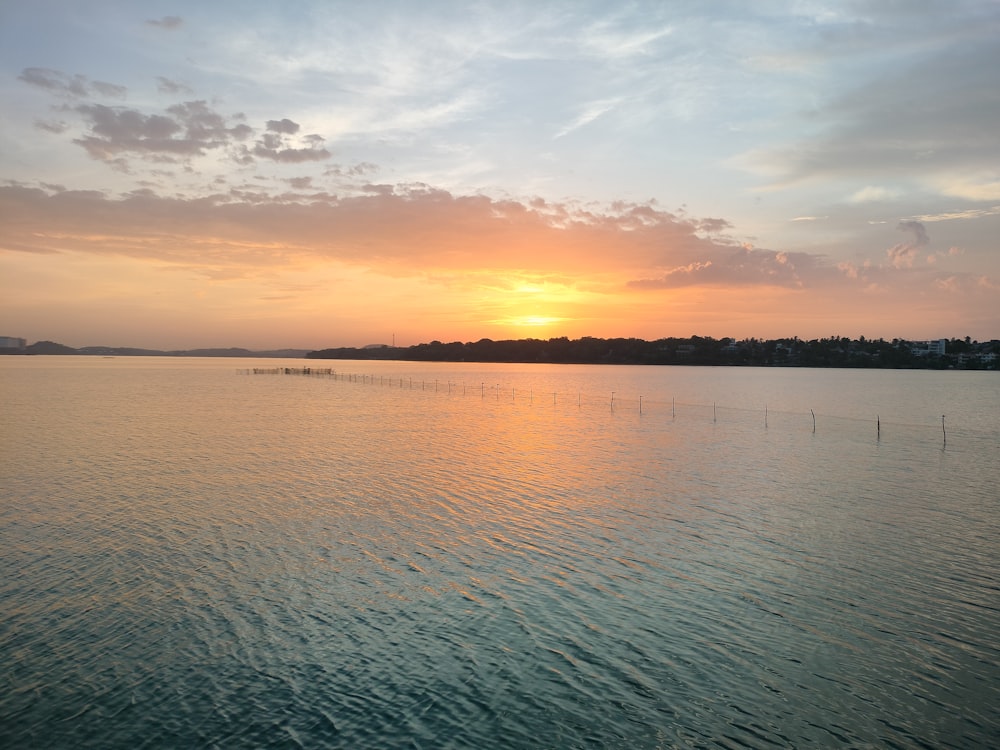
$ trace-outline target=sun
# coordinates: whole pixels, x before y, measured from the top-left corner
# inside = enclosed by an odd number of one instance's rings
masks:
[[[488,323],[500,327],[516,337],[543,338],[572,323],[576,317],[575,313],[584,295],[570,280],[526,274],[507,274],[494,283],[489,300],[495,315]]]

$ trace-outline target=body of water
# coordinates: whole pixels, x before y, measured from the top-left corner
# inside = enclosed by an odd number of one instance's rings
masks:
[[[354,748],[995,747],[1000,743],[1000,381],[996,372],[609,367],[157,358],[0,357],[3,418],[0,436],[0,746],[33,748],[320,747]],[[335,368],[336,375],[252,375],[254,368]]]

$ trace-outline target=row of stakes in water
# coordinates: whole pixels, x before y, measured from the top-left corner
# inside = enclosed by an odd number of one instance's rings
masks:
[[[293,367],[278,367],[276,368],[252,368],[241,372],[248,374],[323,376],[341,380],[374,384],[376,380],[376,375],[344,373],[338,373],[333,368]],[[398,380],[400,388],[408,387],[413,390],[413,379],[400,377]],[[383,376],[378,376],[378,384],[392,386],[396,379],[392,378],[387,379]],[[942,441],[946,443],[947,435],[945,424],[945,415],[941,416]],[[881,437],[881,423],[880,416],[876,415],[876,436]],[[501,389],[499,383],[490,391],[495,391],[496,400],[500,400]],[[816,432],[816,416],[814,411],[810,410],[812,421],[812,432]],[[610,398],[610,408],[614,412],[616,392],[612,391]],[[641,394],[638,398],[638,413],[643,414],[643,398]],[[671,398],[671,416],[676,418],[676,402]],[[768,406],[764,406],[764,426],[768,427]],[[486,393],[485,383],[480,383],[481,398],[485,399]],[[717,422],[717,405],[713,401],[713,422]],[[447,381],[448,394],[452,395],[453,382]],[[516,400],[516,389],[511,388],[511,401]],[[421,390],[427,390],[427,381],[420,381]],[[578,393],[578,407],[582,408],[582,393]],[[434,390],[438,393],[440,382],[434,380]],[[533,390],[529,390],[529,403],[533,403]],[[552,392],[552,399],[555,406],[558,393]],[[468,386],[463,383],[463,395],[467,395]]]

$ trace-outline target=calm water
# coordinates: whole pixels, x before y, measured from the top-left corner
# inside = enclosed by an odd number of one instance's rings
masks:
[[[2,489],[0,509],[0,747],[341,747],[346,748],[589,747],[996,747],[1000,740],[1000,373],[540,366],[66,357],[0,357]],[[334,367],[348,378],[241,374],[254,365]]]

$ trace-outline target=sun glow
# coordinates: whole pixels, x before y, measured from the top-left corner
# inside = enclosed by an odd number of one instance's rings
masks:
[[[524,283],[515,288],[512,292],[519,294],[540,294],[546,291],[545,287],[538,284],[528,283]]]
[[[542,329],[574,319],[566,316],[566,307],[578,304],[582,295],[573,285],[564,281],[519,274],[502,276],[493,283],[489,299],[495,316],[488,323],[510,329],[521,329],[525,328]]]
[[[509,325],[527,327],[540,327],[550,325],[561,322],[566,318],[532,315],[524,316],[511,318],[504,322]]]

